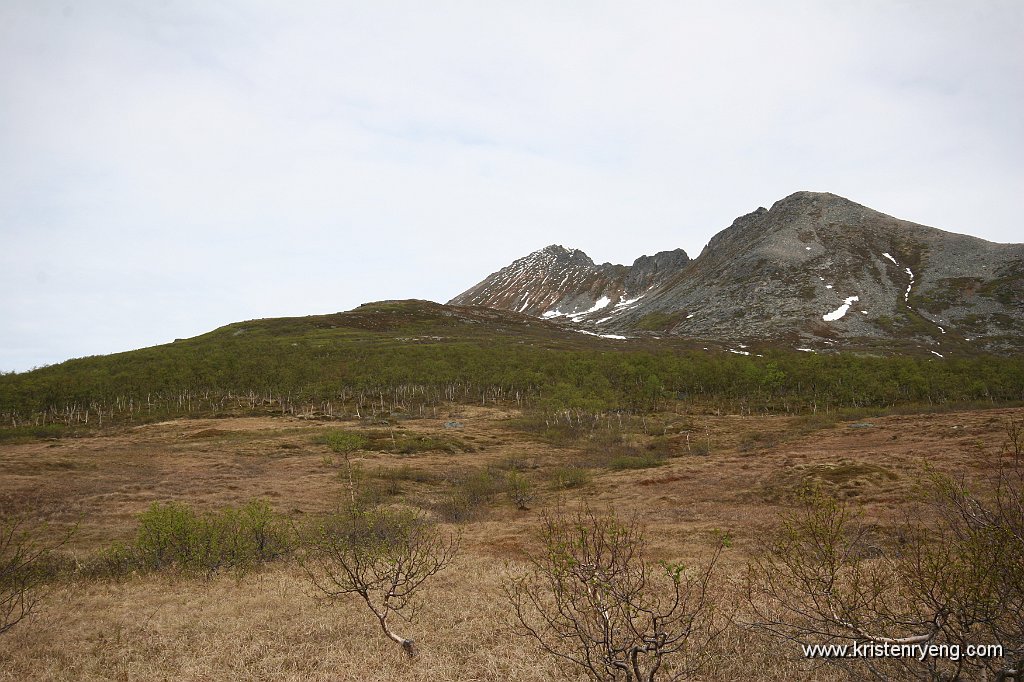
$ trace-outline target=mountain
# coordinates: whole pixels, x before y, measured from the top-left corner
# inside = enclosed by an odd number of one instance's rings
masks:
[[[770,209],[761,208],[741,217],[712,238],[697,258],[690,260],[679,250],[638,259],[633,266],[595,265],[583,252],[551,246],[517,260],[451,302],[501,308],[565,321],[581,329],[613,335],[667,335],[735,344],[742,341],[765,342],[806,349],[849,348],[884,351],[917,348],[940,356],[968,352],[1010,352],[1024,348],[1024,244],[998,244],[894,218],[833,194],[800,191],[775,203]]]
[[[632,266],[606,264],[596,265],[583,251],[551,245],[517,260],[451,300],[449,305],[473,305],[509,310],[550,319],[564,317],[577,322],[604,318],[613,312],[619,312],[631,306],[646,294],[680,273],[690,260],[682,248],[638,258]]]

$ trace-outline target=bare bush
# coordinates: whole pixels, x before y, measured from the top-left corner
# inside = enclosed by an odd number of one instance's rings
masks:
[[[414,641],[397,633],[389,621],[392,615],[410,623],[417,609],[416,597],[424,582],[448,566],[456,556],[459,546],[459,537],[441,533],[437,526],[419,513],[406,510],[395,511],[382,508],[367,509],[353,508],[328,517],[320,526],[300,561],[314,586],[327,598],[336,599],[351,594],[358,595],[376,618],[385,635],[398,644],[410,658],[417,654]]]
[[[910,607],[910,599],[893,563],[879,558],[874,533],[848,507],[821,493],[815,492],[806,496],[799,508],[784,518],[781,529],[768,548],[751,563],[747,581],[749,602],[755,615],[754,625],[794,644],[848,644],[852,641],[913,644],[928,641],[932,635],[927,615],[916,613]],[[825,659],[825,662],[843,667],[866,667],[869,672],[883,679],[890,675],[889,661]]]
[[[717,555],[707,566],[690,572],[680,564],[652,564],[645,559],[645,542],[642,528],[635,518],[623,524],[614,516],[599,516],[588,510],[571,516],[544,516],[542,531],[543,551],[530,559],[529,567],[508,576],[503,590],[514,611],[516,633],[536,641],[568,673],[583,673],[593,680],[626,680],[631,682],[686,679],[696,671],[701,654],[713,636],[711,625],[713,606],[708,596],[708,585]]]
[[[0,521],[0,634],[6,632],[30,614],[37,606],[45,594],[45,584],[52,575],[48,563],[52,551],[65,543],[71,537],[69,533],[51,543],[46,542],[41,536],[42,531],[37,527],[33,527],[20,518],[2,517]]]
[[[908,522],[893,539],[880,536],[848,507],[819,493],[808,495],[799,509],[787,516],[775,541],[751,565],[747,583],[750,603],[756,614],[755,625],[798,645],[860,643],[880,647],[900,647],[905,656],[822,659],[828,663],[849,669],[856,676],[945,680],[969,675],[998,680],[1021,679],[1024,651],[1024,468],[1019,456],[1005,452],[987,495],[974,494],[963,481],[936,474],[930,478],[931,499],[938,513],[935,523]],[[968,657],[969,645],[1001,645],[1002,656]]]

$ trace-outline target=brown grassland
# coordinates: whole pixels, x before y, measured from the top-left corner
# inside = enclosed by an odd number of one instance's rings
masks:
[[[59,579],[36,611],[0,638],[0,680],[558,680],[559,670],[529,641],[514,636],[501,588],[503,574],[536,548],[542,510],[581,505],[641,517],[653,557],[698,564],[710,556],[722,531],[733,539],[719,559],[712,589],[722,609],[743,622],[743,605],[736,584],[760,542],[770,535],[798,490],[812,482],[854,506],[871,522],[887,527],[915,510],[924,466],[970,480],[982,475],[1003,446],[1007,421],[1024,419],[1024,408],[881,416],[854,423],[823,418],[666,413],[650,417],[615,440],[557,442],[525,427],[521,413],[509,408],[452,405],[434,418],[404,419],[389,425],[276,417],[189,419],[112,429],[83,437],[0,445],[0,497],[7,507],[48,525],[51,531],[78,528],[62,551],[78,559],[133,536],[139,515],[155,502],[180,501],[211,510],[260,498],[297,522],[335,509],[349,494],[345,462],[316,436],[337,429],[359,431],[375,442],[399,444],[426,438],[420,451],[358,450],[352,454],[358,486],[386,502],[399,500],[434,511],[456,483],[475,471],[518,471],[531,482],[536,496],[521,510],[499,492],[466,521],[443,526],[462,532],[462,548],[453,566],[425,585],[420,613],[401,630],[416,639],[421,655],[410,661],[380,633],[372,617],[356,599],[321,602],[299,567],[289,561],[271,563],[240,577],[226,572],[207,579],[162,572],[111,579]],[[826,668],[808,668],[797,649],[734,623],[725,629],[710,656],[706,679],[839,679],[839,672]],[[617,469],[607,464],[618,453],[655,452],[665,457],[655,467]],[[564,472],[585,472],[566,485]]]

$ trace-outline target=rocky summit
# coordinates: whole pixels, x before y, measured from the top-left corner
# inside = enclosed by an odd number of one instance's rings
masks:
[[[457,305],[476,305],[505,309],[550,319],[563,317],[576,322],[604,320],[610,313],[620,313],[644,295],[679,273],[690,260],[682,248],[638,258],[632,266],[606,264],[596,265],[583,251],[550,245],[515,261],[448,302]]]
[[[999,244],[894,218],[830,193],[799,192],[742,216],[712,238],[697,258],[690,260],[681,249],[638,258],[632,266],[594,263],[583,251],[552,245],[519,259],[453,299],[451,303],[505,309],[569,324],[583,331],[613,336],[667,335],[735,344],[750,340],[812,351],[845,348],[885,351],[917,350],[939,356],[981,352],[1014,352],[1024,349],[1024,244]]]

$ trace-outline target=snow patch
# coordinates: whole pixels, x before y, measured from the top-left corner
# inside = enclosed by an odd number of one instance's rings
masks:
[[[620,335],[608,334],[599,334],[585,330],[574,330],[580,333],[601,338],[620,340],[626,340],[628,337]]]
[[[561,312],[555,309],[544,312],[541,317],[545,319],[549,319],[565,315],[566,314]]]
[[[905,271],[910,278],[910,282],[904,294],[905,303],[909,303],[909,296],[915,280],[914,274],[910,268],[906,266]],[[885,252],[882,255],[899,267],[899,264],[889,253]]]
[[[806,248],[805,246],[805,250],[811,250],[811,247],[807,246]]]
[[[824,321],[831,322],[840,319],[845,316],[853,302],[859,301],[859,296],[852,296],[845,299],[844,303],[840,307],[833,311],[822,316]]]
[[[935,355],[941,358],[944,358],[944,355],[932,350],[933,351],[928,351]]]
[[[826,289],[833,289],[833,285],[826,285]]]
[[[747,351],[731,349],[727,349],[728,351],[729,352],[737,354],[749,356],[751,353]]]
[[[690,319],[694,317],[695,315],[695,313],[691,313],[686,316],[686,319]]]
[[[625,299],[621,296],[619,302],[615,304],[614,308],[618,308],[630,305],[638,301],[646,294],[642,294],[636,298],[630,299]]]
[[[816,352],[814,349],[810,348],[796,348],[797,351],[808,352],[814,353]]]
[[[597,300],[593,306],[588,310],[576,313],[570,315],[570,319],[575,322],[580,322],[585,317],[590,314],[606,307],[611,301],[607,296],[603,296]]]

